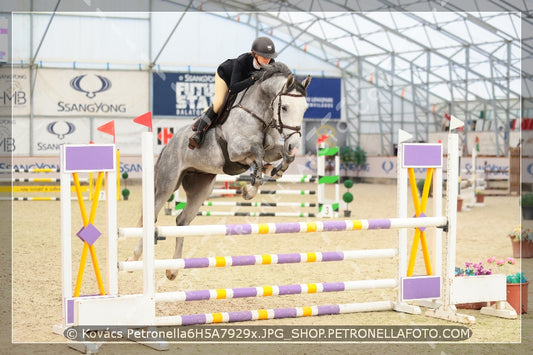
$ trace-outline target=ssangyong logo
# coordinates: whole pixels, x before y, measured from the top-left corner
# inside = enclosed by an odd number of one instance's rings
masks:
[[[70,122],[66,121],[55,121],[50,123],[47,127],[47,131],[51,134],[55,135],[61,140],[65,138],[65,136],[72,134],[76,129],[74,124]]]
[[[114,102],[103,102],[95,100],[88,102],[85,98],[77,102],[61,100],[57,102],[57,112],[64,113],[82,113],[99,114],[122,113],[127,113],[127,104]],[[101,93],[110,89],[112,85],[110,80],[102,75],[94,74],[83,74],[70,79],[70,87],[79,92],[84,93],[88,99],[94,99],[98,93]]]
[[[90,80],[90,78],[86,78],[87,74],[83,74],[75,77],[70,81],[70,85],[73,89],[86,94],[85,96],[91,99],[95,97],[97,93],[103,92],[111,88],[111,81],[107,78],[97,74],[93,75],[100,80]]]

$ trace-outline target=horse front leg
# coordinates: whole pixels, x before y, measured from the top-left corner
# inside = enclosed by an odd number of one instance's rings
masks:
[[[256,160],[249,159],[249,163],[252,168],[251,178],[250,183],[243,186],[242,191],[242,195],[245,200],[249,200],[253,198],[257,193],[259,188],[262,184],[263,163],[264,155],[264,151],[261,146],[261,148],[252,149],[252,154]]]
[[[283,159],[277,166],[267,170],[265,173],[266,174],[271,177],[275,179],[278,179],[282,177],[284,172],[287,170],[290,165],[295,159],[295,155],[293,155],[283,154]]]

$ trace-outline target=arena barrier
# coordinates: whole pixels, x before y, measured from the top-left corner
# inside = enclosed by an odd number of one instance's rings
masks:
[[[28,169],[0,169],[0,174],[10,174],[10,177],[6,178],[0,177],[0,182],[11,182],[12,186],[0,186],[0,193],[10,193],[10,197],[0,196],[0,200],[25,201],[60,201],[62,196],[48,196],[53,193],[59,194],[61,192],[60,177],[56,178],[40,177],[31,178],[27,177],[21,178],[16,178],[12,176],[15,174],[23,174],[26,176],[29,174],[60,174],[60,168],[32,168]],[[82,193],[82,198],[89,201],[94,195],[95,183],[96,179],[90,171],[85,178],[78,178],[80,182],[86,183],[78,187]],[[120,177],[117,172],[117,199],[120,199]],[[70,199],[78,199],[75,186],[71,186],[70,190],[73,194]],[[47,195],[13,196],[20,193],[45,194]],[[120,152],[116,150],[117,167],[120,168]],[[33,183],[32,185],[16,185],[21,183]],[[105,197],[103,194],[98,197],[103,200]],[[39,185],[35,183],[46,183],[46,185]],[[71,183],[75,182],[71,179]],[[59,183],[57,185],[52,183]]]
[[[265,182],[272,182],[277,184],[277,190],[259,189],[258,195],[316,195],[316,202],[272,202],[266,201],[249,203],[214,201],[208,200],[201,206],[215,206],[234,207],[229,210],[202,210],[197,213],[198,216],[241,216],[264,217],[323,217],[338,218],[340,202],[340,160],[338,147],[326,148],[323,142],[319,144],[317,158],[317,176],[301,175],[283,175],[279,180],[266,176],[262,177]],[[213,189],[211,197],[229,197],[242,194],[241,189],[229,189],[229,182],[250,181],[250,175],[231,176],[227,175],[217,175],[216,182],[225,182],[225,188],[217,188]],[[294,183],[310,183],[317,183],[317,190],[304,190],[294,189]],[[174,215],[180,214],[187,204],[178,198],[174,198]],[[331,157],[334,161],[334,173],[326,176],[326,157]],[[327,200],[325,188],[327,184],[333,184],[335,188],[333,198]],[[269,207],[291,207],[291,211],[275,212],[269,211]],[[179,190],[174,194],[179,197]],[[244,207],[253,208],[243,210]]]
[[[400,147],[398,154],[398,218],[358,220],[190,226],[154,226],[153,219],[154,194],[152,134],[147,132],[142,135],[143,149],[143,228],[120,228],[117,235],[116,200],[107,200],[108,279],[106,295],[77,297],[72,290],[71,273],[71,237],[70,198],[62,199],[63,320],[62,329],[69,326],[123,325],[134,326],[199,324],[360,312],[392,310],[416,314],[421,314],[420,303],[431,306],[426,315],[469,324],[476,320],[473,316],[458,314],[454,305],[458,303],[495,301],[495,305],[482,308],[481,313],[507,318],[517,318],[516,313],[506,301],[506,275],[491,275],[480,277],[454,277],[458,179],[458,136],[454,132],[449,134],[447,161],[447,198],[446,215],[442,216],[442,146],[434,144],[416,144],[404,143],[410,136],[402,130],[399,135]],[[217,289],[155,293],[154,269],[162,267],[197,268],[284,263],[309,261],[322,262],[372,257],[387,257],[396,256],[398,260],[397,276],[392,279],[351,281],[254,287],[239,289]],[[331,232],[398,228],[398,249],[361,250],[357,251],[280,254],[165,260],[154,260],[154,243],[162,236],[243,235],[258,234]],[[155,302],[197,301],[204,299],[237,297],[258,297],[288,294],[319,292],[343,292],[347,289],[397,288],[397,297],[393,300],[380,300],[373,302],[324,305],[156,317]],[[117,263],[117,239],[119,235],[124,238],[143,236],[143,261]],[[118,290],[118,270],[143,270],[143,294],[119,295]],[[420,276],[411,275],[419,242],[422,246],[427,274]],[[95,242],[99,234],[89,220],[77,234],[86,244]],[[427,168],[426,182],[420,199],[413,179],[415,168]],[[426,216],[426,209],[431,181],[434,189],[434,217]],[[410,186],[416,213],[415,217],[407,217],[408,186]],[[425,230],[431,227],[437,230],[431,241],[434,257],[430,257]],[[408,259],[407,234],[408,228],[416,228],[411,251]],[[68,167],[70,152],[67,145],[62,152],[63,160]],[[115,184],[105,184],[109,194],[114,192]],[[112,178],[114,167],[109,166],[106,174]],[[461,126],[452,120],[450,131]],[[113,159],[100,157],[99,162],[106,162]],[[65,194],[68,193],[68,181],[65,177]],[[441,229],[446,229],[446,237],[443,241]],[[62,178],[71,170],[64,168]]]

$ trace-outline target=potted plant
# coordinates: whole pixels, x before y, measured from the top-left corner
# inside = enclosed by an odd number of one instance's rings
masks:
[[[468,260],[465,264],[465,268],[463,269],[459,267],[455,267],[455,277],[470,276],[477,276],[492,275],[491,269],[487,269],[483,266],[482,262],[476,263],[468,262]],[[465,309],[472,309],[479,310],[483,307],[487,305],[487,302],[470,302],[466,303],[455,304],[456,308]]]
[[[351,216],[351,212],[349,208],[349,202],[350,204],[353,200],[353,194],[348,191],[343,194],[343,200],[346,204],[346,210],[344,210],[344,215],[345,217],[349,217]],[[353,188],[353,181],[349,179],[348,179],[344,181],[344,186],[349,190],[352,186]]]
[[[529,229],[524,229],[520,225],[511,232],[507,235],[511,239],[513,252],[513,257],[518,258],[533,258],[533,232]]]
[[[528,291],[528,285],[529,283],[521,271],[514,274],[510,274],[506,276],[507,288],[507,301],[515,310],[518,314],[527,313]],[[499,269],[503,268],[507,265],[515,265],[515,259],[508,257],[505,259],[496,259],[495,257],[491,257],[486,261],[490,264],[496,264]]]
[[[340,153],[340,160],[343,165],[345,174],[345,180],[348,176],[348,171],[350,167],[350,164],[354,163],[354,151],[351,147],[347,146],[343,146],[345,147],[342,147],[339,153]]]
[[[360,173],[366,163],[366,159],[367,159],[366,155],[366,151],[364,150],[359,146],[357,146],[354,151],[353,156],[353,160],[355,165],[356,171],[356,182],[360,182],[359,172]]]
[[[121,191],[124,200],[128,200],[130,194],[130,190],[126,188],[122,190],[122,193]]]
[[[525,219],[529,220],[533,219],[533,193],[526,193],[521,196],[521,201],[522,217]]]
[[[484,190],[482,189],[477,189],[475,195],[476,193],[476,203],[484,203]]]
[[[165,215],[170,215],[172,214],[172,210],[171,203],[174,199],[174,195],[173,193],[167,201],[167,207],[165,209]]]

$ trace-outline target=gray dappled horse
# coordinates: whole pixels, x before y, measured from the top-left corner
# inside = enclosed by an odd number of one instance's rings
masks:
[[[186,194],[186,206],[176,220],[178,226],[189,225],[196,216],[202,203],[209,197],[214,186],[217,174],[238,175],[252,167],[251,182],[242,188],[242,195],[247,201],[255,196],[262,181],[262,173],[278,179],[294,160],[296,151],[300,144],[300,131],[304,113],[308,106],[306,99],[306,89],[311,80],[309,76],[301,83],[296,81],[289,68],[284,64],[277,62],[266,67],[264,77],[252,86],[238,94],[225,122],[209,130],[201,147],[193,150],[188,148],[188,139],[192,133],[192,125],[176,133],[161,152],[155,166],[155,221],[164,203],[181,185]],[[180,258],[182,253],[183,237],[177,237],[173,258]],[[138,260],[142,253],[142,240],[141,240],[129,260]],[[177,274],[177,270],[166,270],[167,279],[173,280]],[[283,159],[276,167],[266,163],[277,161]]]

